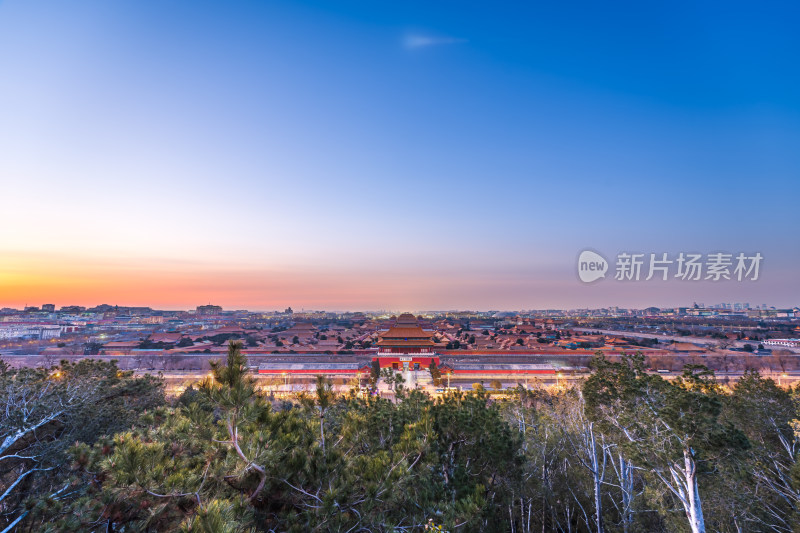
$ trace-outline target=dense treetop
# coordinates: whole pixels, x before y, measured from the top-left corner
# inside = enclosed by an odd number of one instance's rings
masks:
[[[11,369],[0,365],[4,410],[0,432],[0,531],[155,531],[238,532],[285,531],[387,532],[418,531],[761,531],[788,532],[796,530],[800,475],[797,465],[797,393],[751,372],[730,387],[718,384],[704,367],[687,366],[682,377],[671,382],[646,372],[640,356],[632,355],[613,362],[598,355],[592,362],[593,374],[579,386],[521,389],[497,396],[483,390],[432,397],[419,390],[407,390],[396,376],[377,374],[371,380],[389,379],[398,393],[394,401],[355,391],[336,395],[327,379],[318,377],[315,391],[289,401],[272,399],[259,391],[237,343],[206,380],[171,402],[164,398],[161,381],[120,372],[114,364],[86,361],[44,369]]]

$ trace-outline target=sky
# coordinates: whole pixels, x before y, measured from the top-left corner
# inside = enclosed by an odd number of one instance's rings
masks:
[[[800,5],[795,2],[595,2],[251,1],[77,1],[1,0],[0,19],[0,306],[120,304],[185,310],[207,302],[238,309],[420,310],[678,306],[738,302],[781,307],[800,305],[798,210],[800,177]],[[618,281],[613,279],[614,259],[621,253],[762,253],[761,273],[757,281]],[[577,279],[577,256],[590,248],[611,262],[611,274],[589,285]]]

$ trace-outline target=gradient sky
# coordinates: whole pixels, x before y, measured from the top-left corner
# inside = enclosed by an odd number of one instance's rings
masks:
[[[800,5],[796,2],[618,2],[352,2],[62,1],[0,0],[0,306],[110,303],[184,309],[211,302],[230,308],[401,309],[510,309],[707,304],[729,302],[788,306],[800,304],[798,213],[800,167]],[[574,269],[579,251],[592,247],[611,259],[619,252],[760,252],[765,257],[759,282],[579,283]]]

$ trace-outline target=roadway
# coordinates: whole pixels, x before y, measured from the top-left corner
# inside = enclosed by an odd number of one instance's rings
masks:
[[[475,383],[482,383],[485,388],[490,389],[493,381],[499,381],[502,389],[512,389],[520,385],[527,388],[535,384],[549,386],[573,383],[588,377],[589,373],[562,373],[550,375],[538,375],[525,378],[517,375],[477,374],[468,378],[462,377],[448,381],[444,376],[441,387],[434,386],[427,371],[419,371],[410,383],[419,384],[422,389],[432,393],[437,389],[446,387],[459,388],[466,391],[472,390]],[[302,392],[314,392],[314,376],[286,376],[254,374],[257,386],[262,391],[280,394],[294,394]],[[174,371],[159,372],[164,379],[167,394],[173,396],[181,394],[189,385],[195,385],[209,376],[210,372]],[[780,385],[793,385],[800,382],[800,371],[781,372],[763,374],[773,379]],[[334,390],[345,393],[352,387],[353,377],[333,376]],[[742,376],[743,372],[715,372],[716,379],[722,382],[735,381]],[[658,373],[668,380],[680,376],[681,372]],[[378,388],[383,393],[389,393],[390,389],[381,381]],[[138,370],[135,375],[139,376],[152,373]],[[366,385],[366,375],[359,380]]]
[[[635,331],[625,331],[583,328],[574,328],[573,331],[584,333],[590,333],[599,332],[606,335],[623,336],[633,338],[645,338],[663,340],[670,340],[676,342],[686,342],[708,346],[711,349],[717,348],[722,339],[715,339],[707,337],[668,335],[661,333],[647,333]],[[750,344],[755,348],[759,343],[758,341],[744,340],[731,341],[731,346],[742,348],[746,344]],[[786,348],[792,351],[796,351],[790,348]]]

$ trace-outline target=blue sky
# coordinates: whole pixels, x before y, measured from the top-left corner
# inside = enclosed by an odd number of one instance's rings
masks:
[[[118,288],[131,282],[130,264],[153,275],[137,282],[161,288],[169,277],[191,269],[199,281],[159,300],[162,290],[136,293],[161,305],[187,307],[212,298],[232,307],[269,308],[286,305],[333,308],[529,308],[743,301],[781,306],[800,303],[796,207],[800,184],[800,7],[795,3],[653,3],[273,2],[106,2],[4,1],[0,3],[0,175],[5,191],[0,223],[0,253],[8,258],[4,287],[9,305],[55,293],[69,303],[87,295],[119,303],[143,303]],[[759,251],[765,256],[763,279],[751,284],[581,285],[575,277],[575,256],[587,246],[602,252]],[[112,282],[93,291],[71,273],[83,271]],[[231,279],[250,280],[232,291]]]

